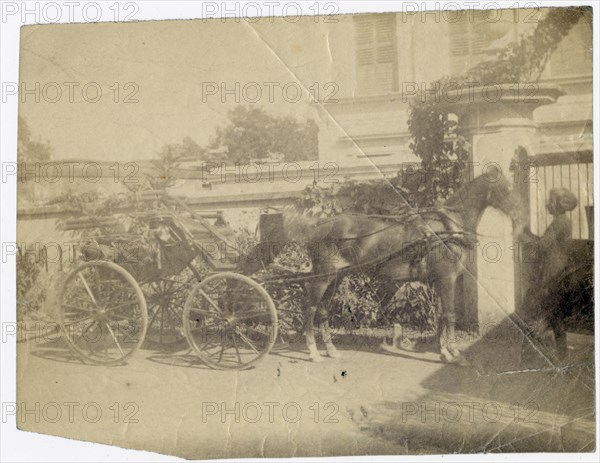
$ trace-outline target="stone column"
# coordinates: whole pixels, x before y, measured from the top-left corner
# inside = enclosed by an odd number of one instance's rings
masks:
[[[518,147],[522,146],[531,153],[539,138],[538,128],[533,119],[533,111],[541,105],[553,103],[563,92],[556,86],[536,86],[517,92],[514,85],[500,86],[491,86],[466,89],[447,95],[449,109],[456,114],[472,145],[473,176],[487,175],[490,181],[494,181],[492,165],[500,170],[512,182],[514,178],[510,168]],[[517,259],[514,258],[514,238],[511,219],[501,212],[488,207],[482,218],[477,231],[479,235],[476,257],[468,269],[475,278],[465,284],[465,301],[477,301],[476,311],[480,330],[487,325],[497,323],[515,311],[516,305],[515,288],[518,283],[515,276]],[[475,311],[467,308],[467,313]],[[531,96],[525,98],[525,93]]]

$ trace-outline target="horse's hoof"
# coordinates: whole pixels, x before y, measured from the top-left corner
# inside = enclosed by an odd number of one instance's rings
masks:
[[[440,354],[440,358],[442,362],[447,363],[452,363],[454,358],[447,348],[442,348]]]
[[[455,358],[459,357],[462,355],[459,349],[451,347],[449,347],[448,350],[451,356]]]
[[[440,356],[442,362],[454,365],[461,366],[470,366],[469,362],[461,355],[453,356],[448,353],[446,353],[442,352]]]
[[[471,365],[470,364],[462,355],[457,355],[459,356],[454,357],[452,363],[455,365],[466,367]]]
[[[330,358],[337,359],[342,358],[342,355],[338,350],[334,348],[335,349],[327,350],[327,354]]]

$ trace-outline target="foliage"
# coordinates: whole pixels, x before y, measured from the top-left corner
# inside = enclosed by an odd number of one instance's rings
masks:
[[[295,207],[305,215],[311,217],[327,217],[342,213],[342,207],[337,197],[334,186],[328,187],[323,187],[315,182],[304,189],[302,197],[295,202]]]
[[[479,85],[532,82],[539,78],[549,58],[572,27],[586,15],[591,19],[591,7],[579,7],[575,8],[552,8],[532,32],[509,44],[500,51],[495,59],[480,63],[460,76],[446,76],[433,83],[430,88],[444,88],[450,81],[455,86],[463,86],[469,82],[475,82]],[[422,172],[444,172],[453,166],[463,168],[469,156],[470,147],[465,138],[459,121],[454,118],[450,109],[437,94],[415,101],[411,108],[408,123],[412,141],[409,147],[421,161]],[[420,177],[424,182],[418,182],[406,186],[413,192],[417,188],[421,188],[421,195],[414,195],[419,206],[431,206],[437,199],[449,197],[460,185],[463,176],[451,175],[424,175]]]
[[[407,201],[407,195],[411,192],[402,185],[402,177],[399,175],[390,179],[374,180],[366,182],[361,182],[349,181],[342,184],[337,191],[337,196],[344,210],[358,213],[369,214],[392,215],[401,213],[413,205]]]
[[[31,132],[26,121],[23,117],[18,117],[18,133],[17,156],[17,160],[23,163],[44,162],[49,161],[52,157],[52,149],[48,142],[34,141],[32,138]]]
[[[359,272],[344,277],[338,286],[335,294],[332,300],[331,313],[331,323],[333,327],[344,327],[348,329],[364,327],[371,327],[380,326],[381,317],[380,302],[378,298],[378,284],[366,274]]]
[[[178,146],[170,145],[165,145],[161,151],[155,159],[151,160],[154,172],[145,175],[146,180],[151,190],[163,190],[175,185],[177,178],[175,172],[180,166],[180,162],[183,154]]]
[[[162,212],[168,214],[173,211],[161,200],[142,200],[139,191],[155,191],[160,194],[168,187],[175,184],[180,155],[167,146],[152,162],[155,172],[147,174],[136,184],[122,183],[128,190],[124,192],[107,194],[100,190],[85,192],[77,194],[65,193],[46,204],[62,204],[72,216],[88,222],[88,226],[71,232],[85,241],[86,245],[80,247],[90,252],[82,253],[82,259],[103,259],[112,260],[123,266],[137,278],[149,278],[154,275],[171,270],[175,272],[187,264],[186,247],[176,246],[167,249],[162,245],[172,243],[175,238],[166,223],[158,222],[151,225],[149,219],[141,214],[150,210],[158,214]],[[113,218],[112,222],[103,222],[108,218]]]
[[[396,179],[404,183],[405,193],[417,207],[430,207],[438,200],[448,198],[461,187],[462,175],[448,175],[447,172],[454,168],[463,169],[470,156],[470,145],[461,131],[458,121],[444,108],[434,103],[425,103],[419,106],[413,106],[411,110],[408,125],[413,140],[410,145],[411,150],[421,159],[421,167],[409,175],[405,172],[400,174]]]
[[[131,206],[136,204],[136,198],[134,192],[124,192],[111,194],[107,194],[102,191],[89,191],[75,194],[70,192],[66,192],[45,203],[46,206],[60,204],[74,216],[84,216],[95,217],[113,214],[115,210]]]
[[[280,253],[274,258],[274,265],[278,267],[294,273],[309,273],[312,269],[312,264],[309,253],[305,246],[295,241],[291,241],[283,245]]]
[[[359,182],[351,180],[329,187],[323,187],[315,183],[305,188],[302,197],[296,201],[295,206],[309,217],[327,217],[346,212],[376,215],[399,215],[411,208],[422,206],[419,199],[424,193],[425,183],[421,180],[420,173],[407,175],[400,173],[391,179],[382,179]],[[419,185],[412,186],[413,182]]]
[[[301,341],[304,333],[304,317],[306,304],[305,302],[307,297],[303,285],[297,282],[291,281],[285,284],[278,284],[272,283],[266,284],[266,289],[276,304],[280,326],[280,333],[289,341]]]
[[[19,249],[16,268],[17,313],[20,318],[27,316],[32,313],[38,312],[45,300],[44,293],[35,290],[40,286],[36,283],[44,264],[34,254],[24,253]]]
[[[579,21],[585,18],[591,23],[592,7],[581,7],[555,8],[550,9],[545,17],[541,19],[535,29],[530,33],[509,44],[500,51],[495,59],[480,63],[465,73],[463,82],[471,81],[485,83],[512,83],[537,81],[541,75],[549,59],[562,40]]]
[[[246,163],[253,160],[278,157],[278,160],[291,161],[313,160],[318,158],[318,125],[311,119],[307,120],[304,124],[291,117],[273,117],[261,108],[240,105],[228,113],[229,123],[224,127],[218,128],[216,135],[211,144],[212,148],[226,147],[228,151],[227,159],[233,162]]]
[[[188,136],[189,137],[184,137],[181,143],[166,145],[163,147],[162,151],[170,151],[178,158],[194,159],[198,159],[207,158],[208,156],[206,148],[201,147],[198,143]]]
[[[436,292],[428,285],[419,281],[412,281],[401,284],[386,307],[386,311],[388,318],[407,327],[421,331],[433,331],[437,329],[439,309],[439,301]]]

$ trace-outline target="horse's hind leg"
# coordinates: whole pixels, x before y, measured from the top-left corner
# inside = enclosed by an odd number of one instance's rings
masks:
[[[342,356],[339,352],[334,345],[332,341],[330,329],[328,321],[328,310],[321,304],[319,308],[320,322],[320,330],[321,336],[324,342],[326,347],[327,355],[332,358],[341,358]]]

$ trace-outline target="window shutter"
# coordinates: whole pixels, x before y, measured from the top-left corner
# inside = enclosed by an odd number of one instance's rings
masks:
[[[397,70],[396,25],[395,14],[372,14],[370,15],[354,17],[357,73],[357,82],[359,91],[366,94],[387,93],[397,90]]]
[[[469,11],[462,11],[462,14],[453,21],[449,23],[449,50],[452,57],[452,71],[457,72],[464,71],[465,67],[471,67],[486,58],[488,53],[488,49],[498,37],[490,33],[490,28],[492,24],[483,17],[484,13],[482,10],[473,10]]]

